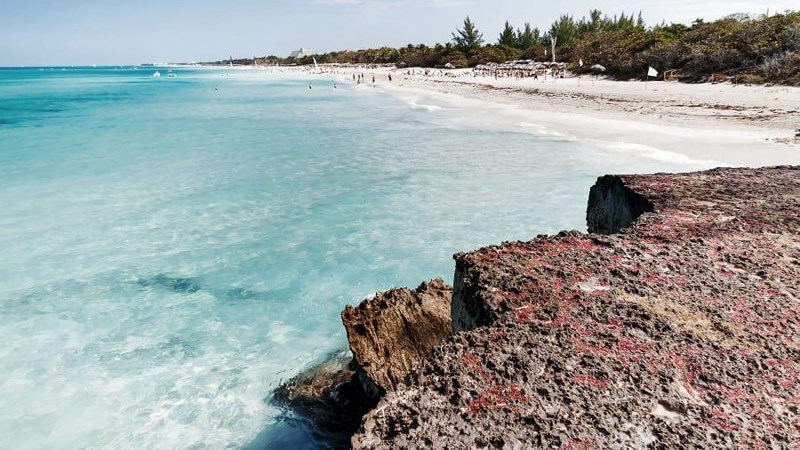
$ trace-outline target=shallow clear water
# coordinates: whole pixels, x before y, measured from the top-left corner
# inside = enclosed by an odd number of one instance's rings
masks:
[[[374,89],[359,89],[316,79],[311,91],[304,76],[250,71],[175,70],[176,77],[151,78],[154,69],[0,69],[0,343],[0,437],[9,448],[314,448],[322,446],[308,429],[268,401],[278,383],[347,344],[338,314],[344,305],[391,286],[414,285],[438,275],[451,282],[453,253],[507,240],[526,239],[564,229],[583,229],[587,192],[596,177],[604,173],[689,170],[700,166],[622,152],[614,146],[568,140],[532,124],[487,123],[478,112],[421,105],[421,99],[397,98]]]

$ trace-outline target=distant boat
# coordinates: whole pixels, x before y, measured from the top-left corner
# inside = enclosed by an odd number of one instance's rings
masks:
[[[234,67],[233,60],[232,61],[232,56],[230,56],[229,59],[229,65],[232,69]]]
[[[160,72],[157,71],[152,74],[152,78],[160,78],[161,76]]]
[[[318,65],[316,60],[315,57],[312,57],[314,63],[315,69],[317,72],[321,73],[321,71],[319,65]]]
[[[168,78],[176,78],[176,74],[172,73],[169,73],[168,76]]]

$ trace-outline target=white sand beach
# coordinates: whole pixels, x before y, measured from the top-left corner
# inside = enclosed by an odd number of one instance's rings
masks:
[[[649,152],[667,152],[719,166],[763,166],[800,163],[800,142],[794,135],[800,126],[800,88],[781,86],[755,86],[722,84],[690,84],[660,81],[640,82],[612,81],[588,76],[546,80],[482,77],[474,77],[471,70],[433,71],[426,76],[420,69],[374,69],[337,67],[334,72],[344,81],[352,81],[352,73],[365,73],[365,86],[383,89],[419,107],[452,108],[473,121],[503,121],[541,132]]]

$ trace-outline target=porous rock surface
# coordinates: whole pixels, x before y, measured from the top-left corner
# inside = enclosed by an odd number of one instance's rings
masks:
[[[376,294],[374,298],[363,301],[358,307],[348,306],[342,313],[342,321],[347,331],[348,341],[362,385],[370,396],[377,399],[388,391],[393,391],[402,382],[411,370],[421,365],[431,354],[434,348],[452,334],[451,315],[452,288],[446,285],[441,278],[420,285],[415,291],[405,288],[395,289]]]
[[[366,418],[351,443],[355,449],[439,448],[797,448],[800,444],[800,235],[800,167],[781,167],[762,169],[718,169],[701,173],[604,177],[593,187],[587,214],[590,232],[623,232],[617,235],[569,233],[500,245],[457,255],[452,311],[454,329],[461,330],[436,349],[422,368],[411,373],[409,383],[388,394]]]

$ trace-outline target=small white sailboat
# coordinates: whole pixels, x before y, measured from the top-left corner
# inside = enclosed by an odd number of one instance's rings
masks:
[[[152,78],[160,78],[161,76],[160,72],[157,71],[152,74]]]
[[[322,73],[322,71],[320,69],[319,65],[318,65],[316,60],[315,57],[312,57],[314,63],[315,69],[318,73]]]

